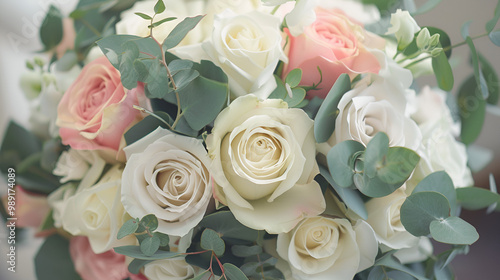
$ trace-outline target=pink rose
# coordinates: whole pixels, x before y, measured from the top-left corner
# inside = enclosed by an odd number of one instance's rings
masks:
[[[147,279],[142,275],[131,274],[128,270],[128,266],[124,257],[126,256],[116,253],[112,250],[99,254],[95,254],[92,250],[87,237],[77,236],[70,239],[70,254],[76,270],[83,280],[121,280],[126,279],[129,277],[133,280],[138,280]]]
[[[134,123],[142,118],[140,112],[132,107],[140,104],[145,99],[143,84],[132,90],[126,90],[121,83],[120,74],[105,57],[100,57],[85,66],[75,81],[65,93],[58,107],[58,115],[56,123],[60,128],[59,133],[62,139],[63,144],[68,145],[77,150],[104,150],[117,152],[120,147],[120,142],[125,131]]]
[[[358,74],[367,72],[376,73],[380,70],[380,65],[377,59],[367,48],[383,48],[385,42],[382,38],[367,32],[363,29],[362,25],[349,18],[340,10],[329,10],[318,8],[316,12],[316,19],[311,25],[307,26],[302,34],[296,37],[292,36],[288,30],[286,30],[289,37],[289,62],[284,71],[284,77],[290,71],[296,68],[302,69],[303,73],[301,85],[310,86],[317,83],[322,79],[317,68],[321,69],[323,79],[317,90],[308,90],[308,99],[317,96],[324,99],[337,78],[343,73],[348,73],[352,78]]]

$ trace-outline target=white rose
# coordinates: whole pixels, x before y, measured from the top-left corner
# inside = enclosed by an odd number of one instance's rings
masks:
[[[212,132],[207,139],[207,148],[213,161],[212,168],[213,176],[216,182],[215,191],[216,199],[228,206],[239,221],[248,227],[255,229],[263,229],[271,233],[288,232],[304,217],[317,215],[325,210],[325,201],[318,183],[313,178],[319,172],[315,157],[315,143],[313,133],[313,122],[301,109],[289,109],[287,103],[277,99],[260,100],[254,95],[247,95],[236,99],[220,113],[215,122]]]
[[[425,237],[420,237],[418,244],[412,247],[400,249],[395,252],[394,255],[400,262],[404,264],[411,263],[422,262],[428,259],[432,255],[433,251],[433,246],[429,238]]]
[[[280,59],[287,60],[282,50],[282,37],[279,29],[280,23],[279,19],[273,16],[255,11],[246,14],[238,15],[228,9],[226,11],[215,16],[214,24],[214,28],[211,39],[203,44],[203,48],[214,63],[220,67],[228,75],[231,92],[237,96],[241,96],[249,93],[253,93],[262,99],[266,99],[276,86],[276,82],[274,78],[273,73]]]
[[[165,129],[159,128],[124,149],[127,157],[127,163],[124,170],[122,188],[122,202],[126,210],[132,217],[139,218],[149,214],[153,214],[159,219],[158,231],[171,235],[184,236],[202,220],[212,195],[209,167],[210,162],[207,153],[200,140],[194,138],[177,135]]]
[[[170,259],[157,260],[152,262],[145,265],[144,270],[144,275],[150,280],[161,280],[165,279],[174,280],[180,280],[191,279],[195,275],[195,271],[193,267],[186,262],[184,258],[174,258]]]
[[[129,217],[125,211],[120,201],[120,190],[122,171],[118,164],[109,170],[96,185],[78,192],[68,199],[62,215],[62,228],[73,235],[80,235],[87,236],[94,252],[98,254],[109,250],[116,246],[129,245],[135,242],[133,237],[124,238],[120,240],[116,238],[119,229]]]
[[[52,210],[52,217],[54,221],[54,226],[58,228],[62,228],[62,217],[68,201],[76,192],[77,187],[76,184],[70,183],[61,186],[48,195],[47,200]]]
[[[353,229],[348,219],[317,217],[311,217],[303,220],[295,229],[288,233],[282,233],[278,235],[277,242],[277,252],[284,260],[288,261],[294,279],[343,279],[347,280],[352,279],[356,273],[365,269],[373,265],[378,251],[378,245],[373,231],[369,225],[365,222],[360,220]]]
[[[366,203],[366,209],[368,213],[368,217],[367,221],[372,227],[376,235],[378,240],[381,244],[382,251],[388,251],[391,249],[398,249],[414,247],[418,244],[419,238],[406,231],[400,219],[400,209],[407,197],[404,191],[406,186],[404,186],[387,196],[379,198],[373,198]]]
[[[205,14],[204,10],[205,0],[187,0],[183,1],[171,0],[163,0],[166,7],[164,12],[155,16],[154,22],[170,17],[175,17],[178,19],[164,23],[153,29],[153,35],[159,42],[163,42],[176,25],[181,22],[185,18]],[[135,35],[141,37],[147,37],[150,33],[149,25],[150,21],[142,18],[135,14],[138,12],[153,16],[154,12],[154,7],[158,0],[148,0],[146,1],[139,1],[132,7],[121,14],[121,19],[116,25],[116,30],[117,34],[122,34]],[[180,46],[193,44],[201,42],[204,38],[206,31],[209,31],[210,26],[203,24],[203,19],[198,26],[189,32],[185,38],[181,41]]]
[[[407,47],[412,41],[414,37],[414,34],[420,30],[420,28],[408,11],[402,11],[401,9],[397,9],[397,11],[391,15],[391,21],[390,19],[391,26],[388,30],[386,34],[395,34],[398,41],[398,48],[403,49]]]
[[[467,159],[466,146],[454,138],[460,134],[460,129],[459,124],[454,122],[445,100],[445,93],[437,89],[433,90],[425,86],[417,97],[416,102],[418,110],[411,116],[419,125],[423,138],[419,153],[422,159],[419,163],[411,179],[411,187],[415,186],[418,182],[426,176],[434,172],[443,170],[447,172],[452,179],[455,187],[465,187],[473,185],[472,173],[467,165]]]
[[[57,112],[57,107],[62,97],[64,92],[75,79],[80,72],[80,66],[74,66],[71,70],[63,72],[57,71],[54,66],[51,73],[43,73],[41,76],[40,91],[38,96],[30,101],[30,111],[29,122],[32,129],[39,136],[46,138],[51,138],[58,137],[59,128],[56,126]]]
[[[94,151],[86,150],[78,150],[70,149],[63,152],[60,156],[53,171],[53,175],[61,176],[60,182],[63,183],[74,180],[80,180],[84,181],[84,185],[88,187],[96,182],[102,171],[105,165],[105,161]],[[83,180],[86,176],[90,178]],[[80,189],[87,188],[85,187],[81,187]]]

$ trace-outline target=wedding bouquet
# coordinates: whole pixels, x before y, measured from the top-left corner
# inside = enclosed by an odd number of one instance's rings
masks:
[[[31,104],[30,129],[9,123],[0,151],[0,165],[9,186],[1,208],[14,240],[7,255],[10,271],[15,271],[15,231],[22,227],[37,227],[37,236],[46,238],[34,259],[38,279],[431,279],[454,279],[449,264],[456,255],[466,253],[479,236],[474,227],[458,216],[461,208],[499,210],[500,197],[491,176],[491,190],[474,187],[466,149],[480,134],[487,104],[497,105],[499,93],[498,77],[490,63],[476,49],[466,23],[462,28],[463,42],[453,45],[444,30],[419,26],[411,15],[422,13],[438,1],[430,1],[417,11],[411,1],[297,0],[246,0],[166,0],[124,1],[80,0],[71,15],[63,16],[56,6],[51,6],[39,30],[47,60],[39,57],[27,62],[28,71],[21,78],[21,86]],[[474,72],[461,84],[456,95],[449,93],[455,84],[449,60],[454,46],[468,45]],[[493,44],[500,45],[500,32],[494,30],[500,14],[498,6],[485,29]],[[417,77],[434,74],[439,89],[418,84]],[[432,241],[450,244],[450,250],[434,255]]]

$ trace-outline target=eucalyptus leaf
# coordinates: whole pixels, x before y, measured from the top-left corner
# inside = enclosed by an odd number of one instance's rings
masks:
[[[443,52],[437,56],[432,57],[432,67],[435,74],[438,85],[441,89],[445,91],[449,91],[453,88],[454,80],[452,69],[448,60],[445,53]]]
[[[114,250],[117,253],[134,258],[138,259],[147,260],[156,260],[172,258],[178,257],[183,255],[182,253],[166,251],[160,250],[156,251],[153,255],[149,256],[145,255],[141,250],[139,246],[136,246],[131,245],[127,246],[115,247]]]
[[[488,89],[481,67],[480,69],[478,54],[477,52],[474,44],[472,38],[468,37],[467,36],[466,41],[470,49],[471,54],[471,58],[474,70],[474,76],[476,80],[477,85],[479,85],[478,89],[480,90],[481,95],[483,99],[487,99],[488,97]]]
[[[430,227],[430,231],[431,235],[435,240],[443,243],[454,244],[464,244],[469,245],[477,241],[479,237],[479,235],[474,227],[462,219],[456,216],[452,216],[442,220],[436,220],[431,222]]]
[[[121,55],[121,59],[118,70],[120,71],[122,84],[125,88],[130,89],[137,87],[137,83],[140,79],[139,74],[136,70],[136,67],[134,66],[134,62],[139,56],[139,49],[136,43],[132,41],[128,41],[124,43],[123,49],[124,51]]]
[[[302,70],[299,68],[295,68],[297,69],[294,69],[288,73],[285,79],[285,83],[289,84],[290,87],[293,88],[298,86],[301,80],[302,76]]]
[[[214,252],[217,256],[221,256],[224,254],[225,250],[225,244],[224,242],[217,232],[211,229],[207,228],[203,231],[201,238],[201,247],[206,250],[210,250]]]
[[[229,280],[248,280],[248,279],[244,273],[237,267],[234,265],[230,263],[225,263],[223,264],[224,272],[225,274],[228,279]]]
[[[494,17],[486,23],[485,28],[486,32],[488,33],[492,32],[495,27],[497,23],[500,18],[500,1],[498,1],[496,7],[494,11]]]
[[[314,132],[315,138],[318,143],[322,143],[327,141],[331,136],[335,129],[335,121],[339,112],[337,107],[342,97],[345,93],[351,89],[351,84],[350,79],[348,75],[344,73],[339,76],[330,90],[324,101],[320,107],[316,115],[314,125]]]
[[[165,10],[165,5],[163,1],[164,0],[158,0],[154,7],[154,10],[155,14],[160,14],[164,12]]]
[[[142,120],[129,129],[124,135],[125,140],[128,146],[135,142],[142,138],[159,127],[167,128],[168,127],[164,122],[171,124],[174,122],[167,113],[163,112],[156,112],[154,113],[165,121],[162,121],[150,115],[146,117]]]
[[[152,18],[152,17],[146,14],[140,12],[136,12],[135,14],[142,18],[146,20],[151,20]]]
[[[488,35],[490,39],[491,42],[497,46],[500,46],[500,31],[494,31],[492,32]]]
[[[172,30],[164,41],[163,44],[163,49],[166,50],[170,49],[178,45],[187,34],[187,33],[195,27],[203,17],[203,16],[199,15],[201,16],[191,17],[187,17],[181,22]]]
[[[232,251],[233,255],[240,257],[247,257],[257,255],[262,253],[262,247],[257,245],[250,246],[242,245],[233,245],[231,248],[231,253]]]
[[[58,45],[61,41],[63,37],[63,26],[62,19],[63,17],[59,9],[54,6],[55,5],[50,5],[49,9],[41,25],[40,30],[40,37],[41,41],[44,46],[44,51],[50,50]]]
[[[468,210],[477,210],[481,209],[486,208],[493,204],[498,203],[500,204],[500,196],[499,194],[483,188],[475,187],[466,187],[464,188],[459,188],[456,190],[457,194],[458,203],[464,208]]]
[[[135,233],[139,226],[139,219],[135,218],[137,219],[131,219],[125,222],[119,230],[117,234],[117,239],[121,239],[126,236],[131,234]]]
[[[157,217],[153,214],[148,214],[141,219],[140,223],[150,231],[154,231],[157,229],[158,225],[158,221]]]
[[[482,129],[486,113],[486,102],[482,97],[475,78],[474,76],[471,76],[465,80],[458,91],[457,102],[458,103],[461,121],[461,141],[467,145],[475,141],[479,135]]]
[[[480,63],[481,69],[485,79],[487,86],[488,94],[487,103],[494,105],[498,103],[500,92],[500,81],[497,73],[494,67],[490,63],[487,58],[482,55],[478,51],[478,58]]]
[[[331,148],[327,155],[327,162],[330,174],[335,182],[341,187],[345,188],[349,187],[353,185],[354,165],[353,156],[360,152],[366,148],[362,144],[353,140],[348,140],[337,144]]]
[[[339,186],[335,182],[326,168],[319,165],[320,173],[332,187],[337,194],[344,203],[347,208],[351,210],[365,220],[368,219],[368,214],[364,202],[359,194],[356,190],[348,188],[343,188]]]
[[[243,240],[253,242],[257,240],[259,236],[259,231],[251,229],[241,224],[234,216],[230,211],[220,211],[208,215],[203,218],[199,225],[206,228],[210,228],[221,234],[222,238],[230,238]]]
[[[147,260],[137,259],[133,259],[128,266],[128,270],[133,274],[138,274],[141,272],[141,268],[145,266],[147,264],[153,261],[154,260]]]
[[[141,252],[146,256],[150,257],[151,256],[159,249],[160,245],[160,238],[156,235],[152,235],[154,236],[149,236],[147,237],[141,242],[140,247]]]
[[[381,197],[386,196],[392,193],[396,190],[401,187],[404,182],[397,183],[393,183],[393,184],[382,181],[380,177],[378,176],[371,178],[365,173],[363,174],[357,174],[353,177],[355,186],[360,192],[369,197]]]
[[[410,176],[418,163],[420,159],[419,155],[415,152],[407,148],[401,147],[390,147],[382,163],[379,163],[377,169],[376,173],[378,178],[382,181],[389,184],[394,185],[402,185]]]
[[[442,0],[429,0],[422,5],[415,11],[411,13],[413,16],[426,13],[430,11],[436,7]]]
[[[155,232],[154,231],[153,236],[157,236],[160,241],[160,246],[163,247],[168,245],[170,240],[169,236],[167,234],[159,232]]]
[[[177,19],[176,17],[167,17],[169,18],[165,18],[159,21],[153,23],[152,25],[148,26],[148,28],[154,27],[153,28],[157,27],[166,22],[167,22]]]
[[[297,107],[303,102],[306,95],[306,91],[302,88],[293,88],[291,91],[292,95],[291,97],[287,94],[284,99],[285,102],[287,102],[289,107]]]
[[[447,218],[450,214],[450,206],[445,196],[437,192],[426,191],[424,192],[418,192],[409,196],[402,205],[400,210],[401,222],[407,231],[416,236],[427,236],[430,232],[429,225],[434,221],[438,221]]]
[[[35,268],[37,279],[42,280],[65,279],[81,279],[79,275],[76,271],[69,250],[69,240],[59,235],[55,234],[46,238],[42,245],[39,249],[34,258]]]
[[[385,158],[388,152],[389,148],[389,139],[386,133],[380,132],[373,137],[367,145],[366,150],[364,156],[364,172],[368,177],[373,178],[377,175],[377,171],[381,163]]]
[[[427,176],[419,182],[415,188],[412,193],[416,193],[420,192],[431,191],[438,192],[445,196],[449,203],[450,204],[451,214],[454,215],[458,212],[457,205],[457,196],[455,188],[452,180],[448,174],[444,171],[437,171]]]
[[[461,35],[464,40],[468,37],[469,37],[469,32],[470,26],[472,22],[473,21],[468,21],[464,23],[461,28]]]
[[[404,272],[414,277],[419,280],[430,280],[421,275],[417,274],[409,268],[402,264],[401,264],[397,258],[393,256],[394,251],[391,252],[387,253],[383,256],[381,258],[377,259],[374,265],[375,266],[382,266],[390,268],[395,270]]]

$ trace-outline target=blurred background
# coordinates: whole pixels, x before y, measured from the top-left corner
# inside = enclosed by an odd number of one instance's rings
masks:
[[[8,123],[12,119],[24,126],[28,126],[29,106],[19,87],[19,76],[25,69],[25,61],[33,58],[34,52],[41,49],[38,37],[38,28],[44,17],[50,3],[54,3],[66,15],[74,8],[75,0],[25,0],[21,1],[0,1],[0,67],[0,140]],[[500,252],[500,213],[485,215],[483,211],[463,211],[463,217],[477,228],[481,238],[471,247],[469,255],[457,257],[452,264],[458,280],[494,279],[498,272],[498,252]],[[425,14],[416,16],[417,23],[421,26],[434,26],[446,31],[454,44],[461,42],[460,27],[465,22],[471,20],[470,35],[478,35],[484,33],[484,25],[493,15],[497,0],[443,0],[435,9]],[[489,188],[488,175],[492,174],[500,181],[500,111],[489,108],[481,135],[475,144],[493,152],[492,162],[483,170],[475,175],[476,186]],[[35,279],[32,258],[42,240],[30,238],[29,242],[24,242],[17,247],[17,273],[7,272],[6,257],[6,227],[0,227],[0,279],[14,280],[19,279],[28,280]],[[457,63],[454,67],[455,82],[454,93],[461,83],[473,71],[468,62],[468,49],[466,45],[453,50],[453,57]],[[487,37],[474,40],[476,48],[488,58],[499,74],[500,72],[500,48],[492,44]],[[436,85],[433,77],[421,79],[422,84]],[[0,179],[0,194],[5,193],[7,181]],[[415,0],[417,8],[428,0]],[[435,251],[445,250],[447,246],[438,246]],[[25,231],[26,237],[32,236],[33,232]]]

